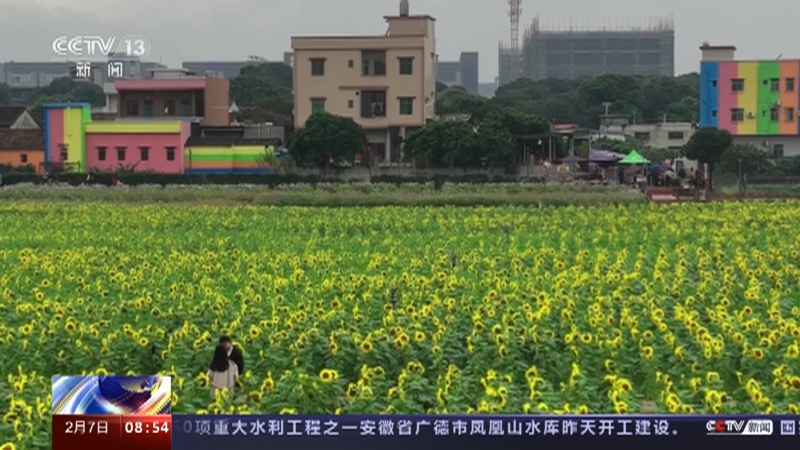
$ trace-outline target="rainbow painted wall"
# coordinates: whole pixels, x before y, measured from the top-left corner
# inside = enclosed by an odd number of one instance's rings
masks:
[[[186,174],[201,175],[232,174],[261,174],[273,172],[266,161],[266,156],[270,153],[274,154],[274,147],[256,146],[232,146],[228,147],[210,146],[187,146],[184,153],[184,170]]]
[[[701,61],[700,82],[700,126],[724,129],[736,136],[800,136],[800,122],[797,117],[800,113],[800,60],[772,61]],[[734,91],[734,80],[743,80],[743,88],[739,91]]]
[[[91,106],[87,103],[63,103],[61,104],[46,104],[43,108],[44,141],[45,163],[63,163],[61,149],[66,149],[67,155],[66,160],[71,163],[76,163],[78,172],[86,169],[86,124],[91,122]]]

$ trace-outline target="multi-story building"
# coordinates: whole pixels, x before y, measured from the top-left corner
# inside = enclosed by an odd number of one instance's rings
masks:
[[[437,82],[442,83],[448,86],[463,86],[468,93],[475,95],[479,95],[479,56],[477,52],[462,52],[458,61],[437,61]]]
[[[239,75],[242,68],[248,65],[248,61],[228,61],[224,62],[218,61],[205,61],[203,62],[184,62],[182,65],[183,69],[198,74],[202,74],[211,75],[217,78],[223,78],[232,79]]]
[[[655,76],[674,76],[674,53],[675,31],[672,17],[655,19],[650,23],[633,26],[614,26],[607,24],[600,26],[561,25],[541,26],[537,16],[525,31],[522,53],[522,76],[531,80],[554,79],[573,79],[585,76],[593,77],[605,74]]]
[[[118,94],[119,109],[118,107],[119,119],[137,119],[146,118],[150,120],[156,118],[197,122],[207,126],[230,126],[229,111],[229,79],[208,76],[196,76],[192,73],[182,69],[170,70],[151,70],[149,77],[141,79],[119,79],[114,82],[114,87]]]
[[[713,46],[705,43],[700,48],[702,55],[700,73],[700,126],[713,127],[730,131],[736,142],[752,144],[766,151],[773,157],[800,155],[800,86],[800,60],[767,60],[757,61],[735,60],[735,46]]]
[[[284,64],[288,65],[290,67],[294,67],[294,52],[284,52],[283,56]]]
[[[631,123],[628,115],[605,115],[600,117],[600,124],[598,137],[622,140],[633,140],[644,148],[664,150],[672,150],[679,153],[688,142],[695,130],[697,124],[690,122],[669,122],[665,121],[654,123]]]
[[[292,37],[292,48],[294,52],[294,118],[296,127],[302,127],[314,112],[325,112],[352,118],[367,130],[371,150],[388,162],[401,160],[403,156],[399,145],[408,132],[423,127],[434,115],[436,72],[435,18],[427,15],[408,15],[407,2],[402,1],[400,15],[384,17],[389,26],[386,35],[337,37],[332,36]]]

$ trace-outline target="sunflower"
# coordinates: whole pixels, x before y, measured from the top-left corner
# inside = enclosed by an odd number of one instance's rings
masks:
[[[319,377],[321,381],[328,383],[326,382],[331,382],[339,378],[338,372],[334,370],[328,369],[324,369],[320,372]]]
[[[373,347],[372,343],[368,340],[366,340],[361,343],[360,348],[362,352],[367,353],[371,352],[373,348]]]

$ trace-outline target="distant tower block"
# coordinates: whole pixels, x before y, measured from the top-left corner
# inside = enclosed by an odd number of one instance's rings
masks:
[[[511,81],[517,80],[520,76],[520,60],[519,31],[519,21],[521,14],[521,0],[508,0],[509,7],[510,29],[511,75]]]
[[[409,4],[408,0],[401,0],[400,3],[400,10],[399,15],[403,17],[405,17],[409,16]]]

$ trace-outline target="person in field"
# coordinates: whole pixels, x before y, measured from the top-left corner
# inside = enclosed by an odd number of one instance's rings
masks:
[[[244,374],[244,361],[243,354],[242,350],[238,347],[233,345],[231,337],[226,335],[224,335],[219,338],[219,344],[224,346],[226,350],[228,358],[235,363],[238,369],[239,374]]]
[[[212,396],[218,390],[227,390],[232,394],[236,386],[236,380],[239,374],[237,365],[229,360],[227,347],[223,344],[219,344],[215,349],[214,355],[207,374],[212,388]]]

